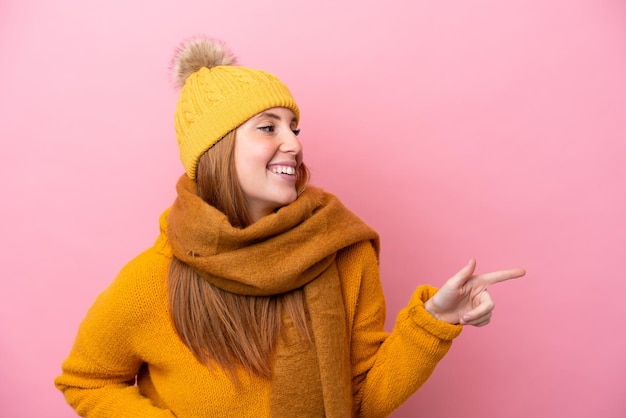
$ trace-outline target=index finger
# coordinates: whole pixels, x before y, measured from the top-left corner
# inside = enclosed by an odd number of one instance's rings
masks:
[[[489,285],[521,277],[525,275],[525,270],[521,268],[517,268],[515,269],[503,270],[481,274],[480,277]]]

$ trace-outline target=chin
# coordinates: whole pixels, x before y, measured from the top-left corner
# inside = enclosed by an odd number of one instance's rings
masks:
[[[286,195],[282,197],[276,201],[277,205],[277,208],[281,207],[286,206],[292,203],[297,199],[298,195],[296,191],[294,190],[293,192],[288,195]]]

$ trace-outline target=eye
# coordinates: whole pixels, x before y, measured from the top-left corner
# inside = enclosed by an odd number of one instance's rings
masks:
[[[271,133],[275,132],[274,131],[274,127],[273,125],[269,125],[267,126],[263,126],[256,128],[264,132]]]
[[[301,130],[299,129],[292,129],[292,133],[293,132],[295,136],[298,136],[299,135]]]

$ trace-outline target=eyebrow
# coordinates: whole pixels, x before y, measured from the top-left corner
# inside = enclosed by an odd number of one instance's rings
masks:
[[[264,111],[256,116],[255,118],[268,117],[272,119],[278,120],[279,121],[283,119],[279,116],[279,115],[272,112],[266,111]],[[294,116],[291,121],[292,122],[296,122],[297,120],[295,116]]]

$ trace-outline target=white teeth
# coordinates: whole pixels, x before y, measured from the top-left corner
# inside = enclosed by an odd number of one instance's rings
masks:
[[[294,175],[296,171],[294,167],[286,166],[275,166],[277,167],[272,167],[271,170],[274,173],[279,174],[283,174]]]

